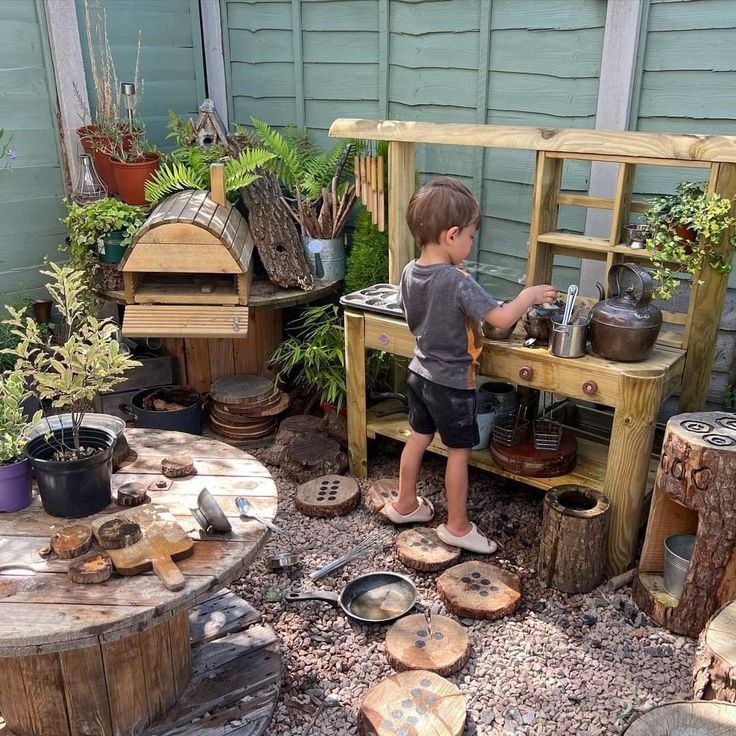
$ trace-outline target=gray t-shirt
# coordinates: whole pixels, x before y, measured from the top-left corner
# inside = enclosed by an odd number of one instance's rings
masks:
[[[403,269],[398,298],[410,330],[416,338],[416,349],[408,369],[437,384],[460,389],[474,389],[482,345],[481,321],[484,315],[499,304],[468,273],[450,264],[420,265],[413,260]]]

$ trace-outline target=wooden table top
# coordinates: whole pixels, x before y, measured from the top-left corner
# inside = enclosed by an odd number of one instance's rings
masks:
[[[195,542],[194,555],[176,563],[187,580],[183,590],[170,592],[153,572],[127,577],[114,576],[104,583],[84,585],[72,583],[67,577],[68,560],[43,560],[37,552],[48,545],[51,534],[68,525],[127,510],[113,503],[99,514],[79,520],[48,516],[43,510],[37,493],[28,509],[0,515],[0,656],[15,656],[80,647],[81,640],[102,636],[111,640],[153,626],[163,617],[192,606],[241,575],[263,546],[269,532],[257,521],[240,517],[233,500],[238,495],[247,496],[263,517],[274,518],[277,508],[277,490],[269,471],[251,455],[217,440],[177,432],[143,429],[127,429],[125,434],[132,452],[112,479],[113,497],[119,485],[133,480],[149,484],[161,478],[160,461],[166,455],[185,452],[193,457],[197,475],[171,481],[170,490],[148,492],[152,502],[165,505]],[[205,487],[211,491],[231,522],[232,532],[226,535],[208,536],[202,532],[188,509],[196,507],[198,493]]]

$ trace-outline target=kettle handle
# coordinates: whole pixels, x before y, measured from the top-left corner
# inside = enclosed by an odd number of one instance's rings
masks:
[[[616,264],[609,269],[608,278],[608,298],[617,298],[621,297],[621,275],[625,269],[635,274],[639,280],[639,287],[633,295],[634,299],[637,303],[645,302],[650,300],[654,290],[654,282],[649,272],[637,265],[631,264]]]

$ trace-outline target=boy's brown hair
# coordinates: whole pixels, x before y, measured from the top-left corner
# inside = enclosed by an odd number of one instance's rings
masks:
[[[478,201],[469,189],[459,180],[449,177],[438,177],[428,182],[413,193],[407,209],[406,220],[411,232],[420,246],[430,243],[437,243],[442,232],[456,226],[462,229],[471,225],[480,226],[481,212]]]

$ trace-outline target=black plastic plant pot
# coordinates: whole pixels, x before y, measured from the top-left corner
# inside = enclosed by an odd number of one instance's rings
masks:
[[[112,455],[115,436],[103,429],[81,426],[80,431],[80,446],[102,450],[93,455],[78,460],[60,461],[52,459],[63,439],[65,446],[73,445],[70,429],[53,431],[49,437],[39,436],[32,439],[26,444],[26,454],[30,459],[38,486],[44,510],[52,516],[75,518],[83,517],[99,512],[111,502]]]

